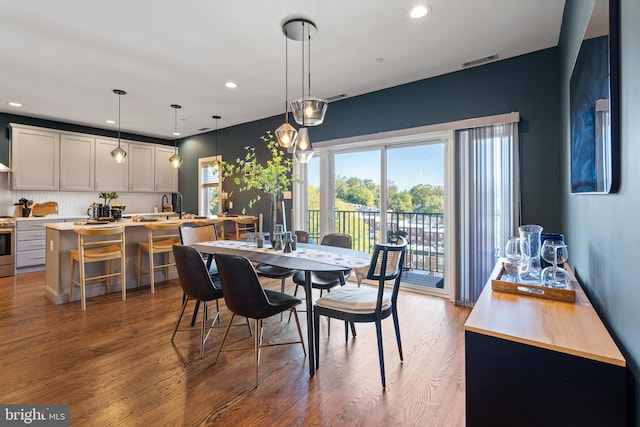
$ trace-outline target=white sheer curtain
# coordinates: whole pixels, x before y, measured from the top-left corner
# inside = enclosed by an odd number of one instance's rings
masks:
[[[457,231],[459,244],[457,252],[457,277],[455,293],[455,303],[459,305],[472,306],[478,298],[508,237],[516,233],[520,218],[519,163],[518,146],[518,124],[515,122],[474,128],[456,131],[456,162],[458,191],[457,210]]]

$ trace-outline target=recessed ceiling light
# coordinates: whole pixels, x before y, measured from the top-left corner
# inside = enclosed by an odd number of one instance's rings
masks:
[[[113,120],[106,120],[106,123],[109,124],[114,124],[117,123]]]
[[[230,81],[225,84],[225,86],[228,88],[237,88],[237,84],[234,82]]]
[[[174,132],[173,135],[176,136],[180,136],[180,133],[178,132]]]
[[[21,103],[15,102],[8,102],[8,106],[9,105],[13,107],[21,107],[22,105]]]
[[[421,4],[422,5],[418,5],[411,9],[410,14],[411,17],[415,19],[423,17],[429,13],[431,9],[429,5]]]

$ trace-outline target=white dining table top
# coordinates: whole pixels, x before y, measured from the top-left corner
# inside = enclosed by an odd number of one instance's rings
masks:
[[[215,241],[204,242],[191,245],[203,253],[221,253],[244,256],[256,262],[266,263],[280,267],[302,270],[323,271],[333,271],[337,269],[358,269],[369,266],[371,258],[370,254],[350,249],[340,248],[329,246],[297,243],[297,250],[287,253],[281,250],[275,252],[271,247],[269,242],[265,240],[265,247],[257,249],[255,242],[240,240],[219,240]]]

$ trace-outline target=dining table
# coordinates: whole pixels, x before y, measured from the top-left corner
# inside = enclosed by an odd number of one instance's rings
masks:
[[[341,248],[325,245],[321,245],[298,243],[293,251],[273,250],[268,240],[264,242],[264,247],[258,248],[254,240],[217,240],[197,243],[190,245],[204,254],[208,254],[211,259],[216,253],[240,256],[244,257],[255,263],[264,263],[279,267],[305,271],[305,282],[307,330],[307,342],[310,376],[315,375],[314,326],[311,274],[312,271],[337,271],[353,269],[362,276],[362,270],[368,268],[371,260],[371,254],[351,249]]]

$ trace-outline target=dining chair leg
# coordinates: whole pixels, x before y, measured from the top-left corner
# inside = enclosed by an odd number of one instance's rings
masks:
[[[234,319],[236,313],[232,313],[231,317],[228,323],[224,333],[217,353],[213,362],[215,364],[217,361],[222,349],[230,328]]]
[[[396,336],[400,360],[403,361],[403,354],[401,342],[401,337],[400,332],[398,315],[397,311],[394,306],[392,310],[392,317],[393,319]]]
[[[381,319],[377,319],[375,322],[376,328],[378,351],[382,384],[383,389],[387,388],[386,387],[385,373],[384,356],[383,349],[382,332],[382,328]]]
[[[191,326],[195,326],[195,324],[197,320],[197,316],[200,304],[200,302],[198,299],[195,304],[191,322]]]
[[[262,331],[262,327],[261,320],[255,318],[255,328],[256,332],[254,338],[254,351],[255,373],[255,387],[258,388],[259,378],[259,370],[260,350],[260,346]]]
[[[177,321],[171,338],[171,342],[173,342],[177,331],[181,322],[181,320],[188,302],[189,301],[189,297],[185,295],[184,294],[183,302],[180,314]]]
[[[203,303],[202,317],[201,328],[201,336],[200,355],[200,359],[204,359],[204,344],[206,340],[205,336],[205,332],[207,317],[207,303],[205,300]]]
[[[138,247],[138,264],[137,281],[137,285],[138,289],[141,285],[142,267],[142,252],[141,247]]]
[[[294,306],[291,310],[292,315],[293,314],[296,324],[301,344],[303,348],[303,352],[306,358],[306,349],[304,343],[304,341],[302,335],[302,331],[300,326],[299,319],[297,314],[297,310]]]

